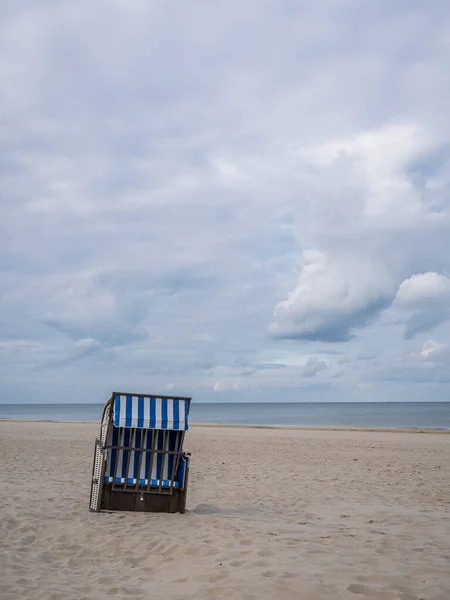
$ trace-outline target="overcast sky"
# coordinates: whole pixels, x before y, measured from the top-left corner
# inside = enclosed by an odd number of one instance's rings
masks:
[[[111,391],[178,393],[209,401],[298,401],[449,400],[450,380],[450,8],[448,0],[376,0],[315,0],[176,1],[130,0],[15,0],[0,7],[0,402],[103,402]]]

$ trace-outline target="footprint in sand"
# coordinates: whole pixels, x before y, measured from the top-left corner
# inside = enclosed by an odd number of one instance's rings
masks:
[[[269,557],[274,556],[274,552],[270,550],[262,550],[258,551],[258,556],[263,557]]]
[[[371,589],[368,587],[364,585],[360,584],[350,584],[347,588],[351,593],[361,595],[365,595],[367,596],[371,594]]]
[[[354,594],[366,596],[380,600],[398,600],[399,596],[394,593],[377,589],[360,584],[350,584],[347,588],[347,590]],[[403,599],[403,595],[401,598]]]

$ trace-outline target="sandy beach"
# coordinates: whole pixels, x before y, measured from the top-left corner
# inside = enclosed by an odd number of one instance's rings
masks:
[[[193,454],[187,513],[183,515],[120,513],[89,513],[88,502],[94,441],[99,427],[94,423],[0,422],[1,515],[0,520],[0,599],[63,600],[126,598],[183,599],[299,599],[448,600],[450,596],[450,435],[368,431],[191,427],[184,447]]]

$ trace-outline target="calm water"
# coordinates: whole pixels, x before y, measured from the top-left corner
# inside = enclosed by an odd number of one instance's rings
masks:
[[[248,425],[277,425],[340,426],[391,427],[450,429],[450,402],[378,403],[197,403],[193,402],[191,406],[190,423],[214,423]],[[99,404],[0,404],[0,418],[69,421],[99,421],[103,405]]]

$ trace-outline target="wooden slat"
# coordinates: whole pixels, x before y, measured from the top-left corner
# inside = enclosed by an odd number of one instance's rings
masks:
[[[98,497],[98,510],[101,510],[103,491],[104,487],[104,483],[106,468],[106,459],[104,459],[100,476],[100,483]]]
[[[154,449],[155,441],[155,436],[156,430],[152,430],[152,446],[153,452],[151,453],[150,460],[148,477],[147,492],[150,492],[152,471],[154,458],[156,453]]]
[[[119,464],[118,455],[116,455],[116,459],[114,468],[114,472],[112,475],[113,479],[112,486],[112,490],[116,489],[115,488],[115,480],[116,480],[118,464]],[[120,440],[121,434],[121,432],[124,437],[124,432],[123,428],[121,431],[119,428],[119,432],[118,436],[119,440],[119,444],[120,444]],[[124,439],[122,436],[122,443],[124,440]]]
[[[176,451],[177,457],[174,456],[173,462],[172,465],[172,470],[170,480],[170,486],[171,494],[173,491],[174,483],[174,479],[176,475],[179,461],[179,457],[180,453],[179,451]],[[175,448],[179,448],[179,436],[180,432],[178,430],[177,432],[175,442]]]
[[[171,496],[170,488],[166,486],[162,488],[161,493],[156,486],[151,486],[150,490],[146,489],[138,489],[138,493],[154,495],[162,495]],[[116,488],[115,492],[126,493],[130,493],[134,494],[136,493],[134,485],[124,489],[120,487]],[[120,485],[122,484],[117,484]],[[179,488],[174,488],[177,489]]]
[[[161,493],[163,477],[165,463],[167,451],[166,452],[167,440],[168,432],[169,431],[165,430],[163,436],[163,452],[159,452],[162,454],[161,468],[159,476],[159,481],[160,481],[158,489],[160,494]]]
[[[129,465],[133,450],[129,450],[128,452],[126,466],[125,474],[124,489],[128,488],[127,487],[128,474],[129,470]],[[135,435],[136,429],[131,429],[130,438],[131,445],[133,442],[133,430],[134,432],[134,447],[136,444]]]
[[[132,450],[132,451],[137,449],[139,450],[141,449],[134,447],[136,446],[114,446],[108,445],[103,447],[106,449],[111,449],[128,450]],[[181,451],[161,450],[157,450],[158,453],[163,454],[169,454],[180,455],[184,453]],[[141,450],[144,452],[150,452],[153,450],[149,449],[145,449],[147,448]]]
[[[141,430],[140,447],[141,445],[139,460],[137,474],[135,488],[136,492],[138,490],[139,484],[140,475],[142,464],[142,460],[145,455],[144,451],[142,450],[143,446],[144,434],[144,430]],[[136,437],[135,439],[135,444],[136,442]]]
[[[185,433],[186,432],[182,431],[179,433],[181,434],[181,438],[179,441],[179,451],[177,452],[176,463],[176,473],[178,472],[181,456],[184,454],[182,450],[184,439]]]

